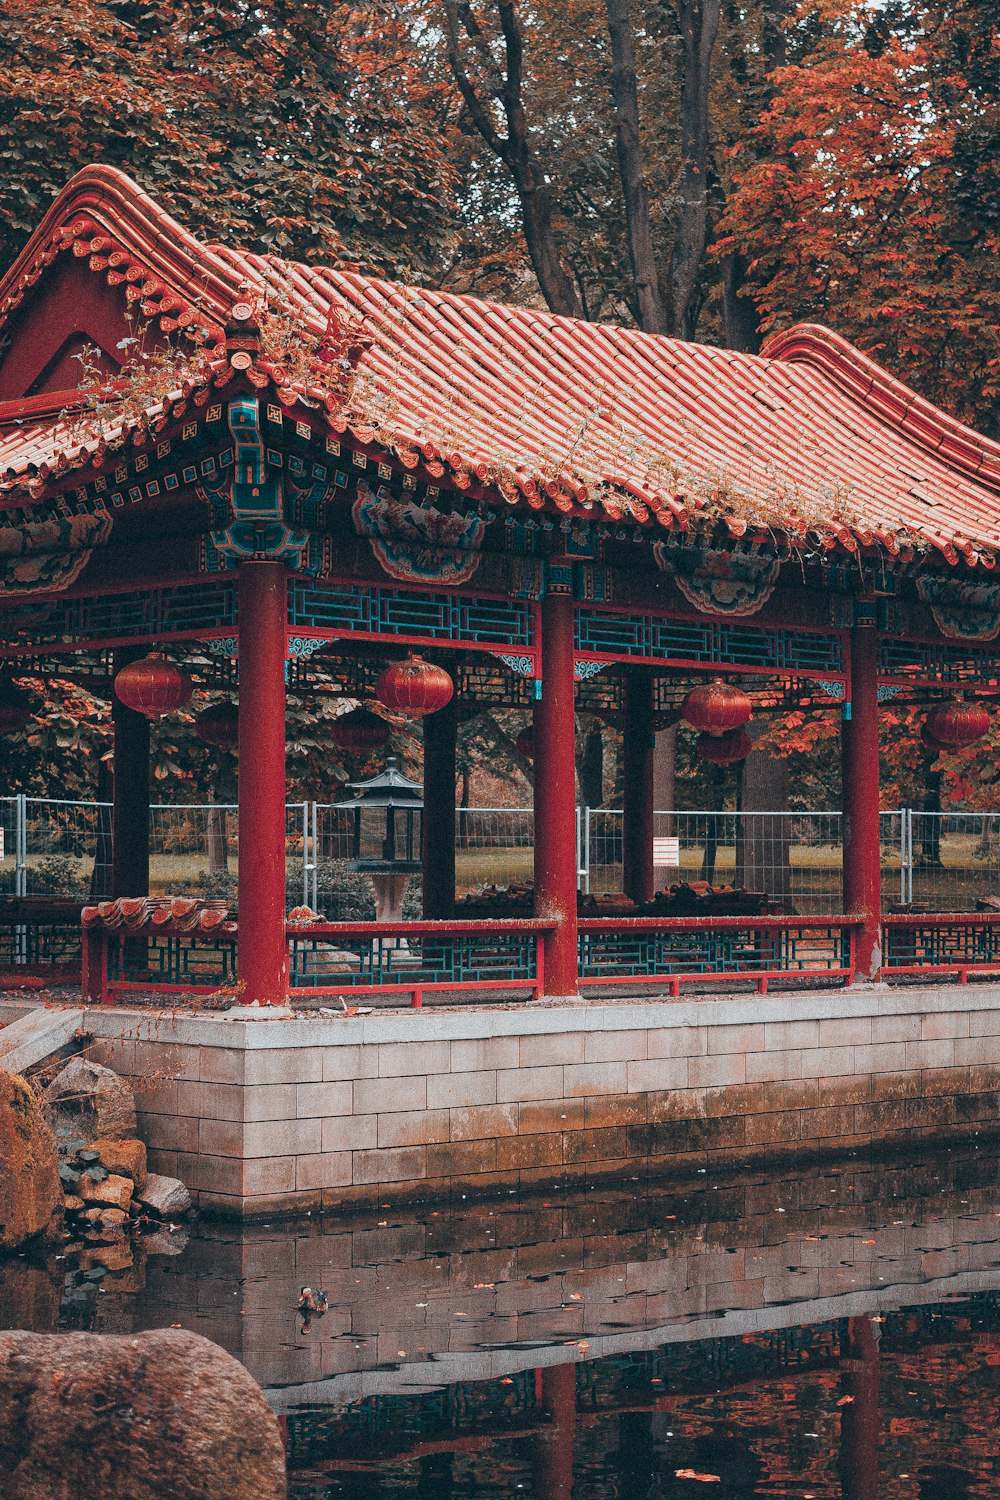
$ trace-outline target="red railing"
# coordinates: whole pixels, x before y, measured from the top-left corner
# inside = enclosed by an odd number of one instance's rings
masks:
[[[302,999],[358,995],[408,995],[412,1006],[422,1005],[424,993],[516,990],[537,997],[544,992],[543,938],[556,924],[533,919],[485,919],[394,923],[318,923],[288,929],[292,996]],[[763,994],[771,981],[854,980],[856,919],[851,917],[600,917],[580,920],[580,986],[657,984],[675,997],[683,984],[716,984],[752,980]],[[237,1000],[236,933],[201,932],[165,924],[155,930],[83,929],[83,996],[101,1002],[126,993],[185,994],[230,993]],[[883,977],[954,975],[963,983],[974,973],[1000,973],[1000,913],[918,914],[892,914],[883,919]]]
[[[317,923],[287,928],[292,997],[301,999],[372,994],[408,994],[413,1007],[422,1005],[424,992],[514,990],[540,995],[544,981],[543,937],[556,924],[534,919],[381,923]],[[88,927],[83,930],[83,996],[101,1004],[128,993],[200,994],[229,993],[237,1001],[236,932],[203,932],[165,923],[154,929]]]
[[[421,921],[393,923],[317,923],[289,929],[291,994],[299,998],[345,994],[409,994],[412,1007],[421,1007],[425,992],[523,989],[535,998],[542,993],[544,982],[543,936],[554,929],[556,923],[531,918]]]
[[[847,983],[853,982],[855,937],[858,921],[850,917],[779,917],[703,916],[695,917],[615,917],[580,920],[580,985],[623,983],[660,983],[675,997],[682,983],[755,980],[758,993],[766,993],[770,980],[835,978]]]
[[[991,974],[1000,971],[1000,913],[967,913],[929,914],[901,913],[883,917],[883,951],[882,974],[887,978],[897,975],[956,975],[960,983],[967,983],[970,974]]]

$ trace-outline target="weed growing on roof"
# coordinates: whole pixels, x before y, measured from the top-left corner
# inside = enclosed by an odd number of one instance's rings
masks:
[[[185,385],[188,389],[206,382],[211,351],[172,343],[154,345],[150,338],[150,324],[135,322],[135,331],[116,346],[123,357],[119,370],[109,372],[102,349],[87,343],[75,357],[82,369],[73,406],[62,413],[73,442],[105,443],[109,448],[119,446],[127,432],[149,426],[152,415],[171,394],[179,398]]]
[[[801,554],[838,545],[855,555],[876,538],[849,484],[838,480],[810,493],[789,476],[767,464],[755,482],[737,481],[722,466],[700,463],[698,426],[677,433],[670,452],[625,429],[599,391],[575,413],[570,427],[553,441],[535,419],[553,394],[544,378],[520,397],[520,412],[487,418],[489,459],[469,457],[470,432],[483,439],[484,413],[473,410],[465,391],[444,387],[430,409],[413,410],[405,361],[398,352],[387,369],[384,353],[407,348],[406,313],[383,307],[372,315],[391,337],[380,339],[381,360],[360,363],[369,343],[365,320],[319,296],[293,303],[275,267],[259,289],[240,289],[251,306],[259,345],[250,378],[257,387],[272,379],[285,406],[300,402],[322,409],[333,428],[395,454],[406,469],[417,468],[464,491],[475,485],[495,492],[510,504],[528,503],[539,510],[553,502],[560,511],[642,523],[657,515],[666,525],[706,539],[721,530],[736,539],[748,533],[768,538],[777,550]],[[148,325],[137,324],[135,335],[121,341],[122,368],[109,374],[99,350],[90,345],[78,355],[83,374],[74,405],[63,414],[72,439],[112,449],[121,446],[128,434],[162,428],[170,406],[211,383],[222,387],[234,374],[208,328],[190,329],[188,344],[154,343]],[[932,544],[900,528],[877,539],[893,551],[922,554]],[[534,453],[511,447],[510,429],[531,433]]]

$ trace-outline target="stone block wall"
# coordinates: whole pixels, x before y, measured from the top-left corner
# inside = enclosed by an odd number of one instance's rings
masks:
[[[948,1141],[1000,1130],[1000,992],[989,987],[899,987],[732,999],[614,1000],[249,1022],[209,1013],[160,1015],[153,1021],[134,1011],[92,1008],[87,1015],[96,1057],[132,1079],[153,1169],[184,1179],[202,1207],[247,1216],[346,1207],[359,1202],[434,1198],[453,1191],[525,1190],[560,1181],[634,1177],[637,1171],[684,1172],[867,1148]]]

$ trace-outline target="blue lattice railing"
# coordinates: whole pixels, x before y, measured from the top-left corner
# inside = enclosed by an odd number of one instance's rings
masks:
[[[883,918],[883,969],[888,974],[955,974],[964,983],[970,971],[987,971],[1000,969],[1000,915],[978,914],[935,916],[901,914]]]
[[[671,619],[651,615],[602,612],[594,609],[578,609],[576,625],[576,648],[579,653],[631,659],[640,658],[708,665],[737,666],[773,671],[817,673],[836,676],[846,671],[843,638],[838,634],[795,632],[778,628],[754,627],[741,623]]]
[[[537,993],[541,983],[540,941],[553,924],[529,920],[502,920],[477,922],[321,923],[289,929],[290,984],[293,995],[317,997],[359,992],[405,994],[418,1006],[426,990],[517,990]],[[94,1001],[104,1001],[124,993],[175,993],[238,992],[236,933],[210,934],[164,926],[156,930],[89,927],[83,933],[83,990]],[[80,928],[75,929],[79,955]]]
[[[418,1005],[423,991],[480,988],[537,990],[540,979],[539,949],[542,933],[552,925],[530,920],[487,920],[478,922],[413,922],[394,924],[321,923],[290,932],[290,981],[294,993],[309,994],[351,991],[408,992]]]
[[[940,642],[916,642],[900,639],[884,638],[880,644],[880,675],[886,679],[903,682],[957,683],[984,684],[995,682],[999,676],[995,645],[978,650],[974,646],[952,645]]]
[[[459,594],[384,589],[374,585],[319,584],[293,578],[289,587],[289,627],[294,630],[320,630],[342,635],[394,636],[530,649],[532,645],[532,611],[526,599],[492,599]]]
[[[196,932],[186,933],[175,932],[133,935],[121,930],[111,936],[118,939],[109,945],[107,973],[109,983],[130,988],[212,990],[233,986],[237,983],[235,937],[213,938]]]
[[[24,974],[39,970],[50,976],[78,974],[81,961],[81,934],[78,920],[51,921],[31,919],[24,921],[4,921],[0,926],[0,970]]]
[[[237,949],[235,932],[208,934],[165,925],[154,930],[147,927],[133,931],[124,926],[111,930],[101,927],[85,927],[82,936],[82,986],[84,997],[99,1002],[109,1000],[118,992],[197,994],[233,989],[235,999],[237,980]]]
[[[853,976],[853,924],[847,919],[836,920],[725,917],[705,918],[619,918],[581,921],[579,941],[579,968],[581,983],[588,984],[628,981],[665,982],[672,993],[677,994],[682,980],[752,978],[763,993],[770,979],[834,977],[849,982]]]
[[[221,631],[236,632],[236,581],[204,578],[194,585],[64,599],[47,603],[35,622],[29,604],[2,613],[2,637],[11,647],[65,649],[85,644],[90,648],[120,641],[155,641]]]

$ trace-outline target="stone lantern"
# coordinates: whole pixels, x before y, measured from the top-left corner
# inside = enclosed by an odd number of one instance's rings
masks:
[[[423,800],[421,783],[411,780],[400,771],[396,759],[390,756],[383,771],[368,780],[348,783],[348,789],[356,795],[335,805],[349,813],[351,821],[349,867],[370,874],[374,888],[377,922],[402,921],[402,907],[411,874],[421,869]]]

